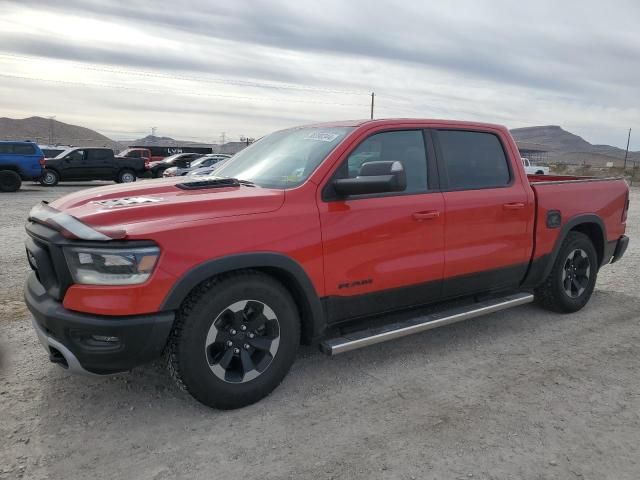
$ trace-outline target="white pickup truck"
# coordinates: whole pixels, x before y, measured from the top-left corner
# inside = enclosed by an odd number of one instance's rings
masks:
[[[549,175],[549,167],[532,165],[529,159],[525,158],[521,158],[523,164],[527,175]]]

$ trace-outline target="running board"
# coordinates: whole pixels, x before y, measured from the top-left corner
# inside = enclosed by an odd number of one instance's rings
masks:
[[[534,295],[527,293],[518,293],[503,297],[479,302],[470,305],[421,316],[379,327],[346,334],[339,337],[323,341],[320,345],[320,350],[327,355],[335,355],[390,340],[461,321],[518,306],[530,303],[534,300]]]

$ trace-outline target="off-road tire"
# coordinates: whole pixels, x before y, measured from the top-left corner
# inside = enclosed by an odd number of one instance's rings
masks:
[[[578,311],[584,307],[589,300],[595,287],[599,265],[596,250],[588,236],[579,232],[570,232],[564,241],[557,256],[551,271],[543,283],[535,289],[536,302],[544,308],[559,313],[570,313]],[[566,293],[563,284],[563,272],[568,256],[577,249],[586,253],[589,261],[590,272],[588,280],[583,292],[577,296],[573,298]]]
[[[10,170],[0,170],[0,192],[15,192],[19,190],[21,186],[22,182],[21,178],[17,172]]]
[[[165,353],[168,371],[179,386],[191,394],[196,399],[207,406],[220,409],[234,409],[252,404],[270,394],[283,380],[294,361],[300,341],[300,321],[296,305],[287,289],[273,277],[257,271],[245,270],[211,278],[198,286],[183,303],[178,313]],[[204,347],[208,331],[215,320],[230,304],[247,299],[265,303],[276,314],[279,325],[279,345],[276,353],[268,367],[257,378],[241,383],[229,383],[214,374],[207,359]]]
[[[55,170],[49,169],[45,169],[45,170],[42,176],[39,180],[40,184],[47,186],[54,186],[58,184],[59,180],[59,174]]]

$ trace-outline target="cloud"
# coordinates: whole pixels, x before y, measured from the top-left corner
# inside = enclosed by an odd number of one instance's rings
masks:
[[[177,3],[52,0],[46,2],[26,0],[5,3],[6,18],[25,19],[24,28],[0,29],[0,51],[174,74],[198,74],[259,82],[278,82],[313,88],[376,90],[383,110],[395,115],[407,112],[416,117],[426,111],[449,117],[462,114],[517,126],[552,123],[589,131],[591,141],[620,143],[613,133],[638,123],[638,110],[633,103],[640,74],[640,32],[633,23],[640,15],[640,3],[622,0],[607,8],[593,0],[578,2],[553,2],[545,0],[529,4],[500,1],[421,2],[403,5],[392,2],[308,2],[268,1],[214,3],[203,0]],[[253,89],[250,94],[273,97],[271,118],[281,121],[265,121],[274,125],[315,115],[326,120],[327,107],[283,106],[290,99],[301,99],[300,93],[267,92]],[[328,96],[319,91],[309,95],[331,103],[366,103],[366,98]],[[90,21],[94,34],[73,34],[74,27]],[[248,86],[224,89],[242,96]],[[250,108],[232,110],[237,121]],[[340,116],[356,109],[346,108],[333,115]],[[205,82],[196,89],[211,90]],[[127,81],[140,85],[140,77]],[[593,135],[601,125],[602,135]]]

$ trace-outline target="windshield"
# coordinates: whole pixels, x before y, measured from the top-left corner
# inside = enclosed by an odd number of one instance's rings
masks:
[[[66,155],[70,153],[74,150],[73,148],[69,148],[69,149],[64,150],[55,157],[56,159],[65,157]]]
[[[161,162],[170,163],[182,155],[181,152],[180,154],[176,154],[166,157]]]
[[[330,152],[352,131],[354,127],[306,127],[279,131],[266,136],[246,148],[235,155],[219,169],[215,171],[215,176],[239,179],[252,182],[260,186],[272,188],[288,188],[297,186],[303,183]]]

